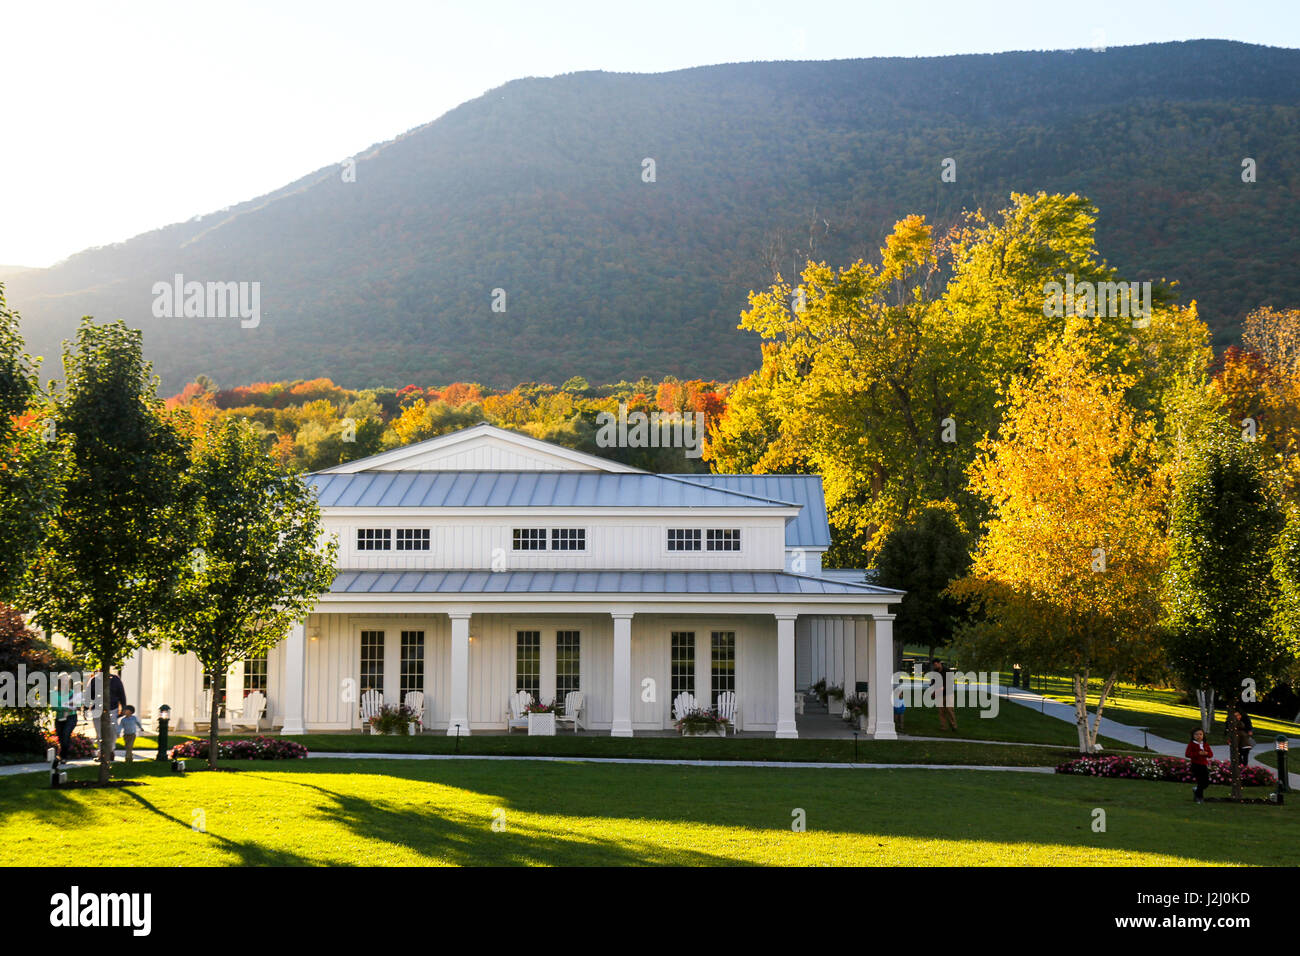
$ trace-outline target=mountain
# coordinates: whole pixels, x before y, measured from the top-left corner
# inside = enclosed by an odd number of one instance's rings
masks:
[[[23,312],[30,349],[54,357],[82,314],[124,319],[145,331],[146,350],[170,391],[202,372],[225,384],[326,375],[345,385],[473,379],[495,386],[580,375],[597,382],[649,376],[735,377],[758,365],[758,342],[735,327],[749,291],[770,284],[773,264],[792,276],[807,253],[836,264],[872,254],[896,219],[917,211],[944,225],[966,208],[1000,209],[1012,191],[1080,191],[1100,207],[1098,250],[1129,279],[1177,279],[1184,300],[1197,299],[1221,346],[1236,337],[1244,313],[1262,304],[1300,305],[1297,174],[1300,145],[1300,52],[1218,40],[1106,49],[925,58],[731,64],[650,75],[593,72],[513,81],[356,157],[354,183],[342,166],[325,167],[267,196],[9,277],[9,303]],[[260,324],[244,329],[238,319],[155,318],[153,285],[177,274],[189,281],[260,282]],[[939,181],[944,157],[957,159],[957,182]],[[1242,183],[1242,158],[1257,160],[1258,182]],[[505,290],[505,312],[492,311],[495,289]],[[645,158],[654,159],[655,182],[642,181]]]

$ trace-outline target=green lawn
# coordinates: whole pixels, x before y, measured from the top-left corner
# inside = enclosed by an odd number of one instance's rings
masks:
[[[226,773],[197,770],[182,778],[153,761],[114,770],[128,785],[112,789],[49,789],[43,773],[0,779],[0,864],[128,866],[233,865],[641,864],[944,865],[1295,865],[1300,862],[1300,807],[1194,805],[1187,787],[1173,784],[986,771],[777,769],[457,761],[313,760],[233,763]],[[1106,812],[1106,833],[1091,830],[1096,808]],[[791,823],[799,809],[806,815],[806,832],[792,832]],[[94,777],[92,767],[71,772],[76,780]]]

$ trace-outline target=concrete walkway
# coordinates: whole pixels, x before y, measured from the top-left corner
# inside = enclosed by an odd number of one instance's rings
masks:
[[[783,761],[748,761],[552,756],[534,755],[412,754],[361,753],[349,752],[339,753],[322,752],[309,755],[308,759],[378,760],[507,761],[612,764],[795,769],[906,769],[995,771],[1037,773],[1054,773],[1053,767],[1019,767],[976,765],[950,765],[891,763],[856,763]],[[49,766],[44,763],[9,765],[0,769],[0,777],[33,772],[48,772]],[[90,759],[69,762],[68,767],[96,766],[97,761]]]

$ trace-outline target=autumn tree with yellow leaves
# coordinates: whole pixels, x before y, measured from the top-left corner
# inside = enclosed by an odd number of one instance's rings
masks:
[[[1126,396],[1135,380],[1098,362],[1107,350],[1087,321],[1070,319],[1063,332],[1040,350],[1035,372],[1011,383],[999,434],[984,441],[970,470],[971,490],[987,503],[990,515],[975,551],[971,572],[952,586],[952,593],[972,604],[979,617],[958,634],[955,651],[968,666],[997,666],[1014,659],[1035,669],[1071,674],[1080,752],[1094,752],[1105,701],[1120,676],[1147,677],[1159,662],[1160,581],[1166,558],[1162,503],[1167,495],[1167,469],[1161,467],[1154,423],[1131,406]],[[1089,678],[1103,679],[1094,721],[1089,724],[1087,706]]]

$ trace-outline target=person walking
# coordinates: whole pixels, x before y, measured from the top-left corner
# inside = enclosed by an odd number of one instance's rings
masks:
[[[1204,731],[1198,727],[1192,732],[1191,739],[1186,749],[1185,756],[1191,763],[1191,767],[1196,783],[1194,790],[1194,799],[1199,804],[1204,803],[1204,794],[1209,784],[1209,763],[1213,756],[1212,750],[1206,741]]]
[[[1235,708],[1234,713],[1236,724],[1236,737],[1235,744],[1239,757],[1240,764],[1244,767],[1248,766],[1250,753],[1255,745],[1253,734],[1253,724],[1248,714],[1243,713],[1239,708]]]
[[[935,675],[934,680],[934,691],[939,711],[940,730],[946,730],[950,724],[952,732],[958,731],[955,715],[955,687],[951,673],[943,663],[937,659],[931,661],[932,671]]]
[[[125,714],[121,722],[121,730],[125,748],[125,759],[127,763],[133,763],[133,749],[137,735],[143,732],[141,721],[135,714],[135,708],[129,705],[124,708]]]
[[[60,763],[66,762],[70,754],[72,734],[77,722],[76,701],[70,678],[67,674],[61,674],[51,700],[54,710],[54,725],[59,747],[58,758]]]
[[[105,701],[100,688],[100,682],[103,672],[98,670],[88,679],[86,688],[87,696],[92,703],[92,715],[98,705],[106,708],[111,720],[112,747],[114,748],[119,734],[119,724],[123,710],[127,703],[125,691],[120,675],[109,672],[107,699]],[[91,719],[97,737],[101,731],[98,719]]]

